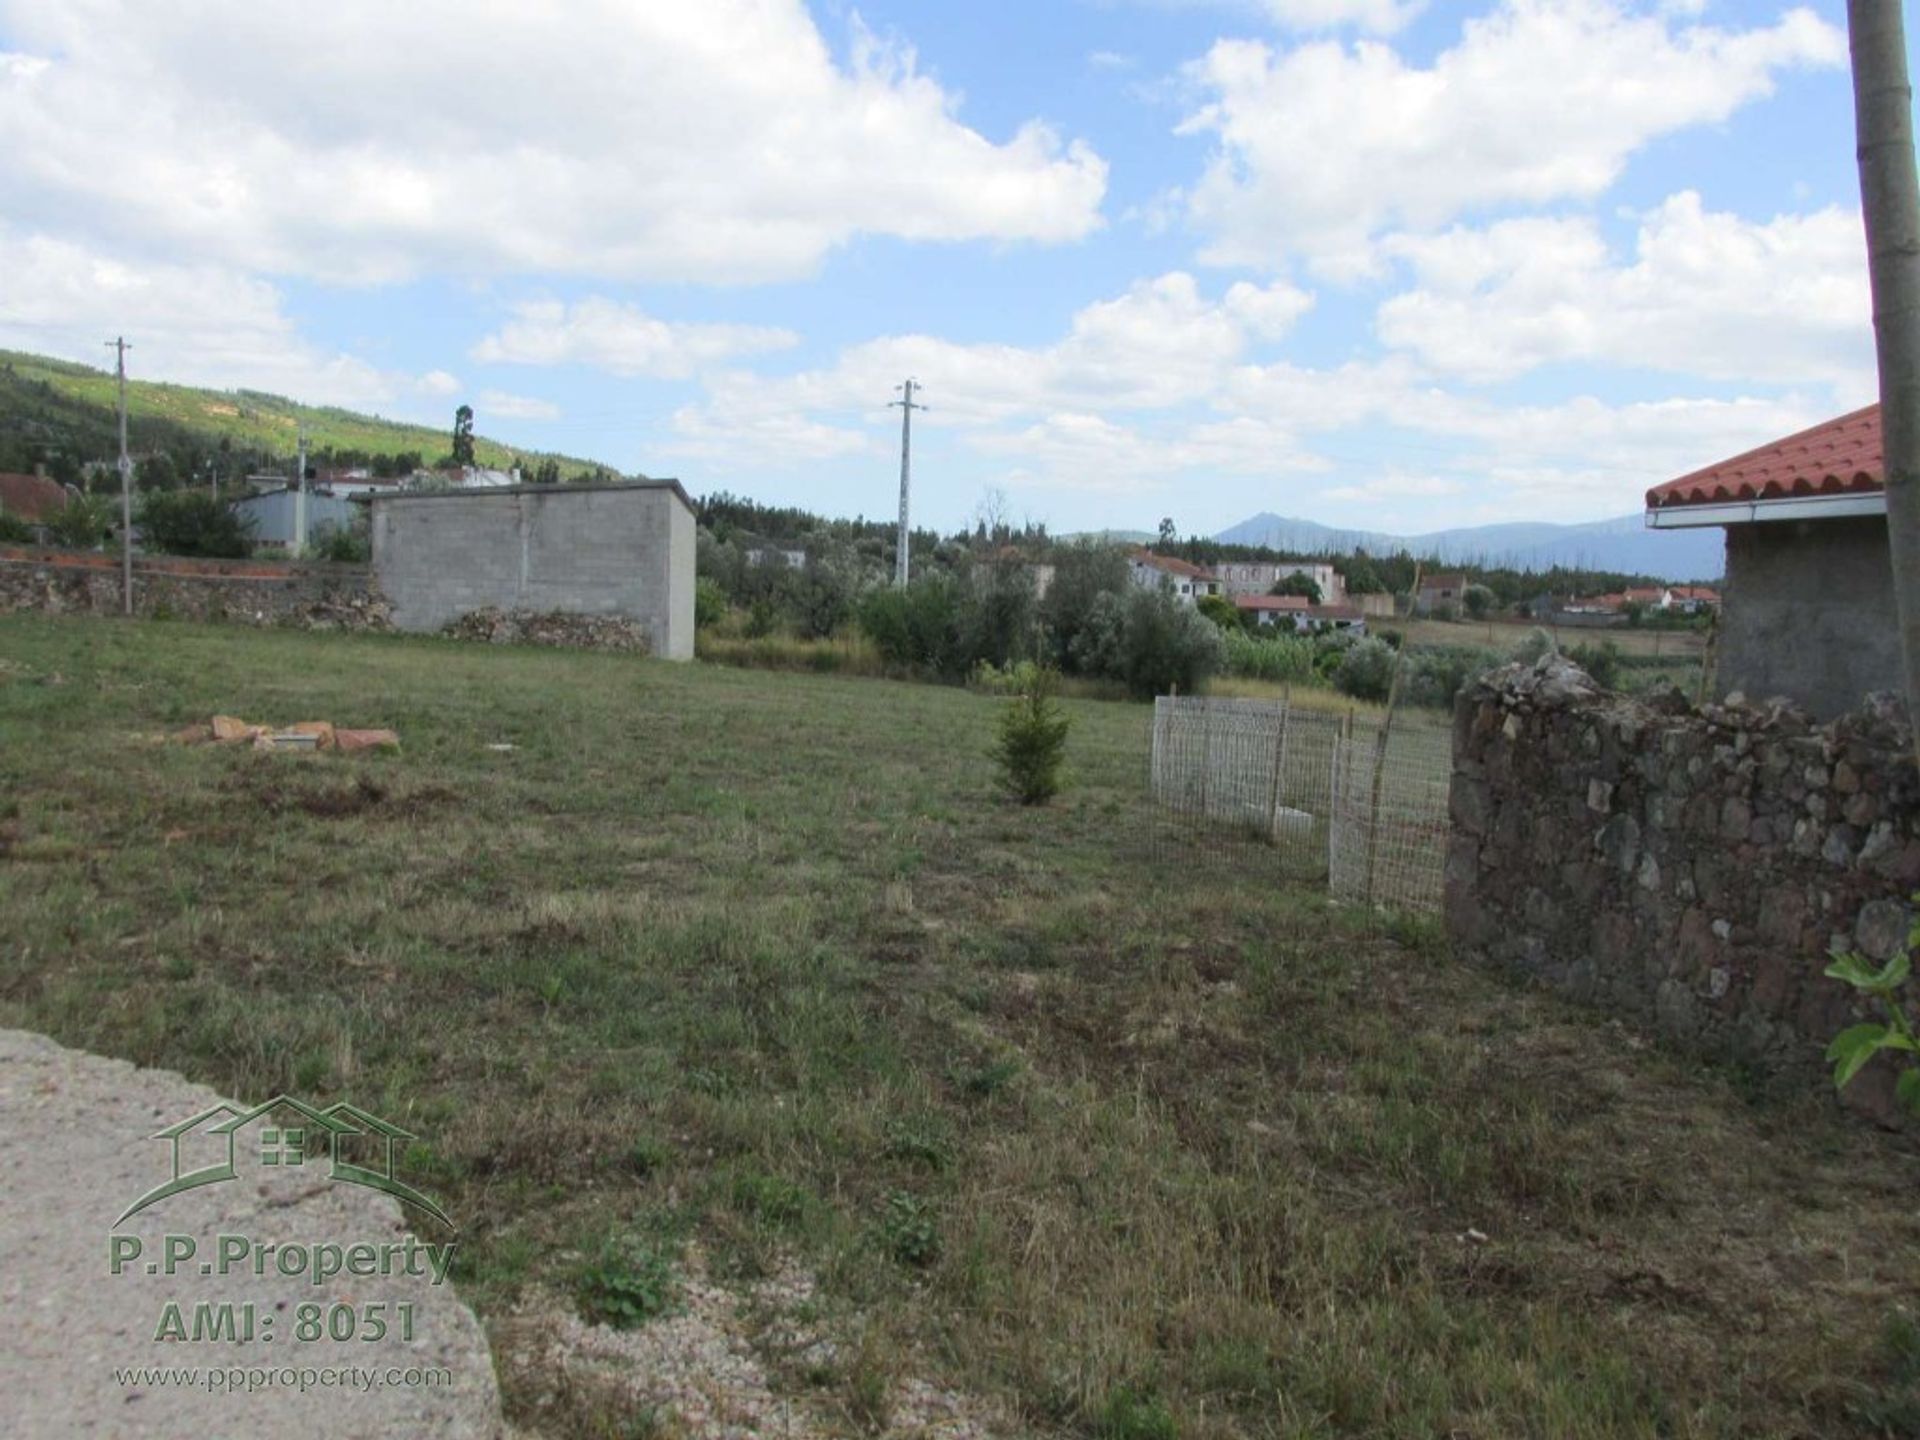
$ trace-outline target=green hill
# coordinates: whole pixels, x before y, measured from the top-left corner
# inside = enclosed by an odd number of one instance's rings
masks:
[[[329,407],[304,405],[283,397],[251,390],[221,391],[141,380],[128,381],[129,449],[137,456],[165,456],[179,475],[196,475],[212,464],[224,477],[292,460],[299,427],[304,420],[313,463],[343,465],[406,458],[429,465],[448,456],[451,439],[452,403],[446,428],[437,429]],[[41,463],[60,479],[76,479],[88,465],[111,462],[117,454],[117,397],[115,376],[101,369],[32,354],[0,350],[0,471],[26,471]],[[611,473],[611,468],[579,457],[527,450],[476,436],[475,459],[480,465],[504,469],[514,462],[530,470],[551,459],[564,477]]]

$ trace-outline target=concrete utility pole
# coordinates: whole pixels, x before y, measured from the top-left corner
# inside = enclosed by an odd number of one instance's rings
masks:
[[[888,404],[902,408],[903,418],[899,520],[896,565],[896,585],[904,589],[909,584],[910,512],[910,453],[911,415],[914,410],[929,408],[915,402],[914,396],[919,383],[910,377],[900,386],[905,398]]]
[[[1868,253],[1880,392],[1887,519],[1896,606],[1910,708],[1920,705],[1920,177],[1916,176],[1911,92],[1901,0],[1848,0],[1849,31],[1855,99],[1857,152]]]
[[[119,451],[118,466],[122,488],[123,613],[130,617],[133,613],[132,568],[132,522],[131,485],[132,465],[128,450],[125,352],[130,347],[123,337],[117,337],[115,341],[105,343],[116,351],[116,370],[118,385],[118,431]]]
[[[294,541],[295,555],[304,554],[307,540],[307,492],[306,435],[303,421],[298,424]]]

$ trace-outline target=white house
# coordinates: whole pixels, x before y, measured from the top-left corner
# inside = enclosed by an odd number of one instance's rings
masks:
[[[1130,576],[1135,585],[1145,589],[1167,589],[1186,603],[1192,604],[1204,596],[1217,596],[1221,594],[1221,583],[1212,570],[1176,558],[1159,556],[1142,548],[1129,557]]]

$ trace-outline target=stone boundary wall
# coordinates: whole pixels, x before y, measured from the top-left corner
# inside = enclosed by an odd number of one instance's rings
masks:
[[[1747,1063],[1765,1074],[1825,1077],[1824,1047],[1842,1027],[1873,1016],[1848,988],[1822,975],[1831,948],[1854,949],[1881,960],[1906,943],[1909,897],[1920,884],[1920,787],[1902,707],[1888,696],[1823,726],[1783,699],[1752,707],[1739,694],[1697,710],[1676,692],[1649,704],[1603,693],[1572,663],[1551,654],[1535,665],[1508,665],[1469,685],[1456,700],[1446,887],[1446,927],[1456,948],[1638,1021],[1689,1050]],[[1885,1119],[1892,1116],[1890,1073],[1877,1062],[1850,1087],[1847,1100]]]
[[[388,607],[375,590],[369,568],[345,565],[135,555],[134,562],[135,614],[146,617],[348,629],[389,629]],[[0,611],[36,610],[44,613],[122,614],[121,558],[117,553],[9,546],[0,548]]]

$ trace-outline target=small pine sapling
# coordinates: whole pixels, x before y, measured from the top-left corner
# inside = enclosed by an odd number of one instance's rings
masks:
[[[1008,701],[1000,717],[998,739],[992,753],[1000,768],[1002,785],[1023,805],[1044,805],[1059,791],[1067,737],[1072,722],[1054,698],[1055,678],[1050,671],[1035,670],[1017,695]]]

